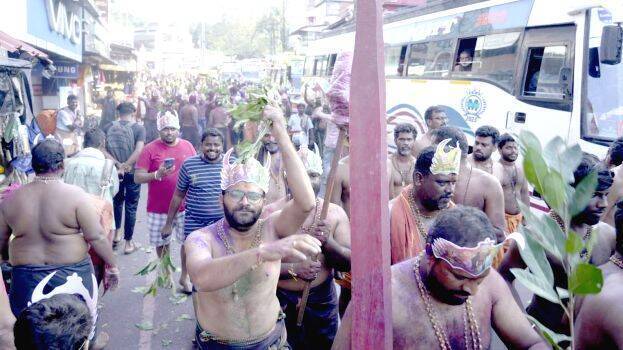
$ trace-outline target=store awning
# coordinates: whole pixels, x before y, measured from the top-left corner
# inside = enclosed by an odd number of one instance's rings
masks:
[[[41,51],[1,31],[0,32],[0,47],[1,47],[11,52],[23,51],[34,57],[46,58],[47,60],[48,55]]]

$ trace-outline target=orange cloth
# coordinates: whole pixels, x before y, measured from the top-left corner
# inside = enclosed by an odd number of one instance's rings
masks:
[[[417,255],[424,247],[421,234],[417,227],[408,198],[412,188],[412,184],[403,189],[401,193],[395,200],[390,212],[390,233],[391,255],[391,263],[392,265]]]
[[[505,214],[506,229],[508,234],[512,233],[517,231],[517,229],[522,223],[523,217],[521,213],[520,213],[512,215],[510,214]]]
[[[411,194],[412,184],[403,189],[400,195],[393,200],[394,202],[390,212],[390,233],[391,255],[391,263],[392,265],[408,259],[417,255],[424,249],[425,243],[422,239],[422,235],[419,231],[408,199]],[[455,206],[454,202],[450,202],[447,208],[451,208]]]

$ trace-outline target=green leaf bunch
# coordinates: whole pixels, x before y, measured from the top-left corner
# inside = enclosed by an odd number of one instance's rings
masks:
[[[599,293],[603,284],[603,275],[597,267],[580,258],[580,253],[585,250],[590,254],[594,240],[595,234],[586,242],[576,233],[570,229],[571,218],[582,211],[589,204],[597,185],[597,175],[594,171],[573,188],[570,184],[574,182],[573,172],[581,162],[582,152],[578,145],[569,146],[561,137],[553,138],[543,149],[537,137],[529,131],[522,131],[518,137],[523,159],[523,167],[527,180],[542,197],[551,209],[562,218],[563,228],[549,215],[533,213],[528,206],[520,204],[521,211],[525,219],[525,226],[520,227],[520,232],[524,237],[526,245],[520,252],[527,269],[510,269],[516,278],[533,293],[553,303],[560,304],[569,320],[571,337],[551,331],[534,319],[530,319],[540,330],[545,339],[556,349],[561,349],[559,343],[566,341],[571,343],[570,349],[574,349],[573,337],[574,333],[573,323],[575,300],[575,296]],[[567,279],[567,289],[554,286],[554,275],[548,258],[562,263]]]
[[[172,289],[174,285],[172,273],[178,269],[173,264],[169,250],[165,250],[161,258],[151,261],[134,275],[147,276],[157,269],[157,274],[152,282],[146,286],[142,287],[138,287],[133,290],[133,292],[141,292],[145,296],[150,295],[155,297],[159,288]]]

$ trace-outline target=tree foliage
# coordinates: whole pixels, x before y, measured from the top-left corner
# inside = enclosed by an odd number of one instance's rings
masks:
[[[274,54],[285,49],[287,44],[284,31],[284,25],[281,10],[275,7],[265,9],[264,13],[255,19],[231,18],[222,18],[219,22],[211,24],[197,23],[191,25],[190,29],[195,47],[219,51],[227,55],[235,56],[240,59],[262,57],[269,54]]]

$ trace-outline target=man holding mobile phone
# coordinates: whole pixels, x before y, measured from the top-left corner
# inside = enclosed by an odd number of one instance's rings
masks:
[[[155,246],[159,259],[169,247],[172,235],[165,238],[162,237],[161,232],[166,222],[169,205],[175,191],[179,173],[182,163],[188,158],[195,155],[195,149],[191,143],[179,137],[179,118],[168,110],[157,119],[157,127],[160,137],[145,146],[138,159],[134,176],[135,183],[148,183],[148,194],[147,203],[148,225],[150,244]],[[183,230],[185,205],[182,203],[174,220],[174,228],[177,237],[177,231]]]

